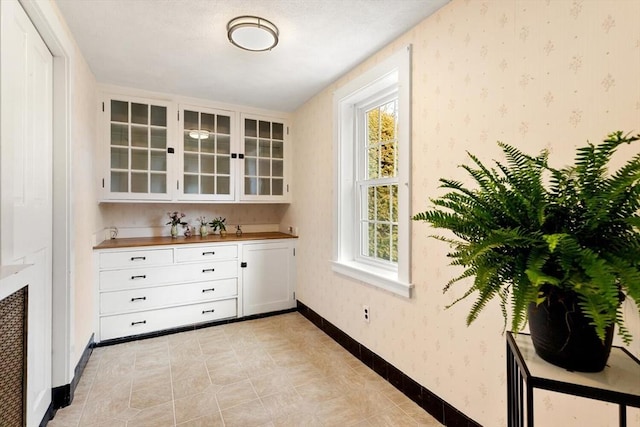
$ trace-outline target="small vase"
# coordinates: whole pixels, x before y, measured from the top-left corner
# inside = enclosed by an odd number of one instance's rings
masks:
[[[221,237],[225,237],[227,235],[227,231],[222,229],[220,231],[220,235]]]
[[[201,237],[206,237],[208,234],[208,227],[205,225],[201,225],[200,229],[200,233]]]
[[[176,224],[172,224],[174,225],[171,225],[171,237],[173,238],[177,238],[178,236],[178,228]]]

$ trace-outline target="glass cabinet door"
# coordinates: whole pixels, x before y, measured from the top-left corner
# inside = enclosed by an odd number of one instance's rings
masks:
[[[132,196],[136,198],[166,198],[168,194],[168,178],[167,157],[168,133],[167,106],[121,99],[110,99],[104,104],[108,104],[106,111],[109,117],[109,184],[108,188],[112,198],[132,198],[126,196]]]
[[[232,113],[202,108],[186,107],[181,109],[183,147],[182,154],[183,166],[182,170],[183,178],[181,198],[197,200],[232,200],[234,196],[234,187],[232,155],[232,141],[233,117]]]
[[[248,200],[253,198],[278,200],[287,197],[288,190],[285,180],[285,135],[287,127],[283,121],[274,121],[264,118],[243,116],[242,124],[244,151],[243,197]]]

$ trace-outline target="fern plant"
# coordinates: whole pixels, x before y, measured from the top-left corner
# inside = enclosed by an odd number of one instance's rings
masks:
[[[554,292],[575,292],[584,315],[590,320],[600,339],[604,340],[606,328],[615,323],[618,327],[618,333],[627,345],[632,338],[624,324],[621,309],[621,297],[623,293],[640,305],[640,155],[636,154],[614,173],[608,171],[609,161],[618,147],[639,140],[640,134],[633,136],[619,131],[611,134],[599,145],[588,144],[577,149],[573,165],[558,170],[548,165],[548,151],[544,150],[537,156],[531,156],[508,144],[498,142],[506,158],[506,163],[495,161],[494,167],[486,167],[475,155],[469,154],[473,166],[462,165],[474,181],[476,188],[469,188],[459,181],[440,178],[441,187],[449,191],[441,197],[430,199],[434,206],[429,210],[416,214],[413,219],[427,222],[434,227],[450,230],[455,237],[430,236],[450,244],[451,265],[464,267],[462,274],[449,281],[444,288],[444,293],[457,282],[473,278],[472,286],[448,307],[476,293],[476,299],[466,319],[468,325],[474,321],[490,300],[499,298],[506,328],[510,310],[512,331],[520,331],[526,323],[528,306],[533,302],[539,304]]]

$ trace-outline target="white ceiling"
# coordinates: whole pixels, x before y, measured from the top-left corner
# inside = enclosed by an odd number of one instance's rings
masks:
[[[98,82],[280,111],[292,111],[329,84],[444,5],[450,0],[56,0],[59,7]],[[246,52],[232,45],[227,41],[226,24],[233,18],[242,15],[256,15],[272,21],[280,30],[280,43],[271,52]]]

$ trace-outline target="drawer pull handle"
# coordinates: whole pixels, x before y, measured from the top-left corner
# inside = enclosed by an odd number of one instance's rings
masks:
[[[214,292],[215,290],[215,288],[210,288],[206,289],[204,289],[203,288],[202,293],[210,292]]]
[[[142,301],[146,300],[146,296],[142,296],[144,297],[135,297],[131,298],[131,302],[138,301],[138,300],[142,300]]]
[[[202,254],[203,256],[210,255],[215,255],[215,251],[206,251],[208,252],[203,252]]]
[[[209,310],[204,310],[203,309],[202,314],[212,313],[216,310],[215,309],[211,309]]]
[[[131,261],[142,261],[146,260],[146,256],[138,256],[134,257],[131,257]]]
[[[134,326],[140,324],[146,324],[146,320],[142,320],[144,321],[131,322],[131,326]]]
[[[135,276],[131,276],[131,280],[144,279],[146,278],[146,275],[139,275]]]
[[[216,270],[213,268],[209,268],[211,269],[203,269],[202,272],[205,273],[213,272]]]

